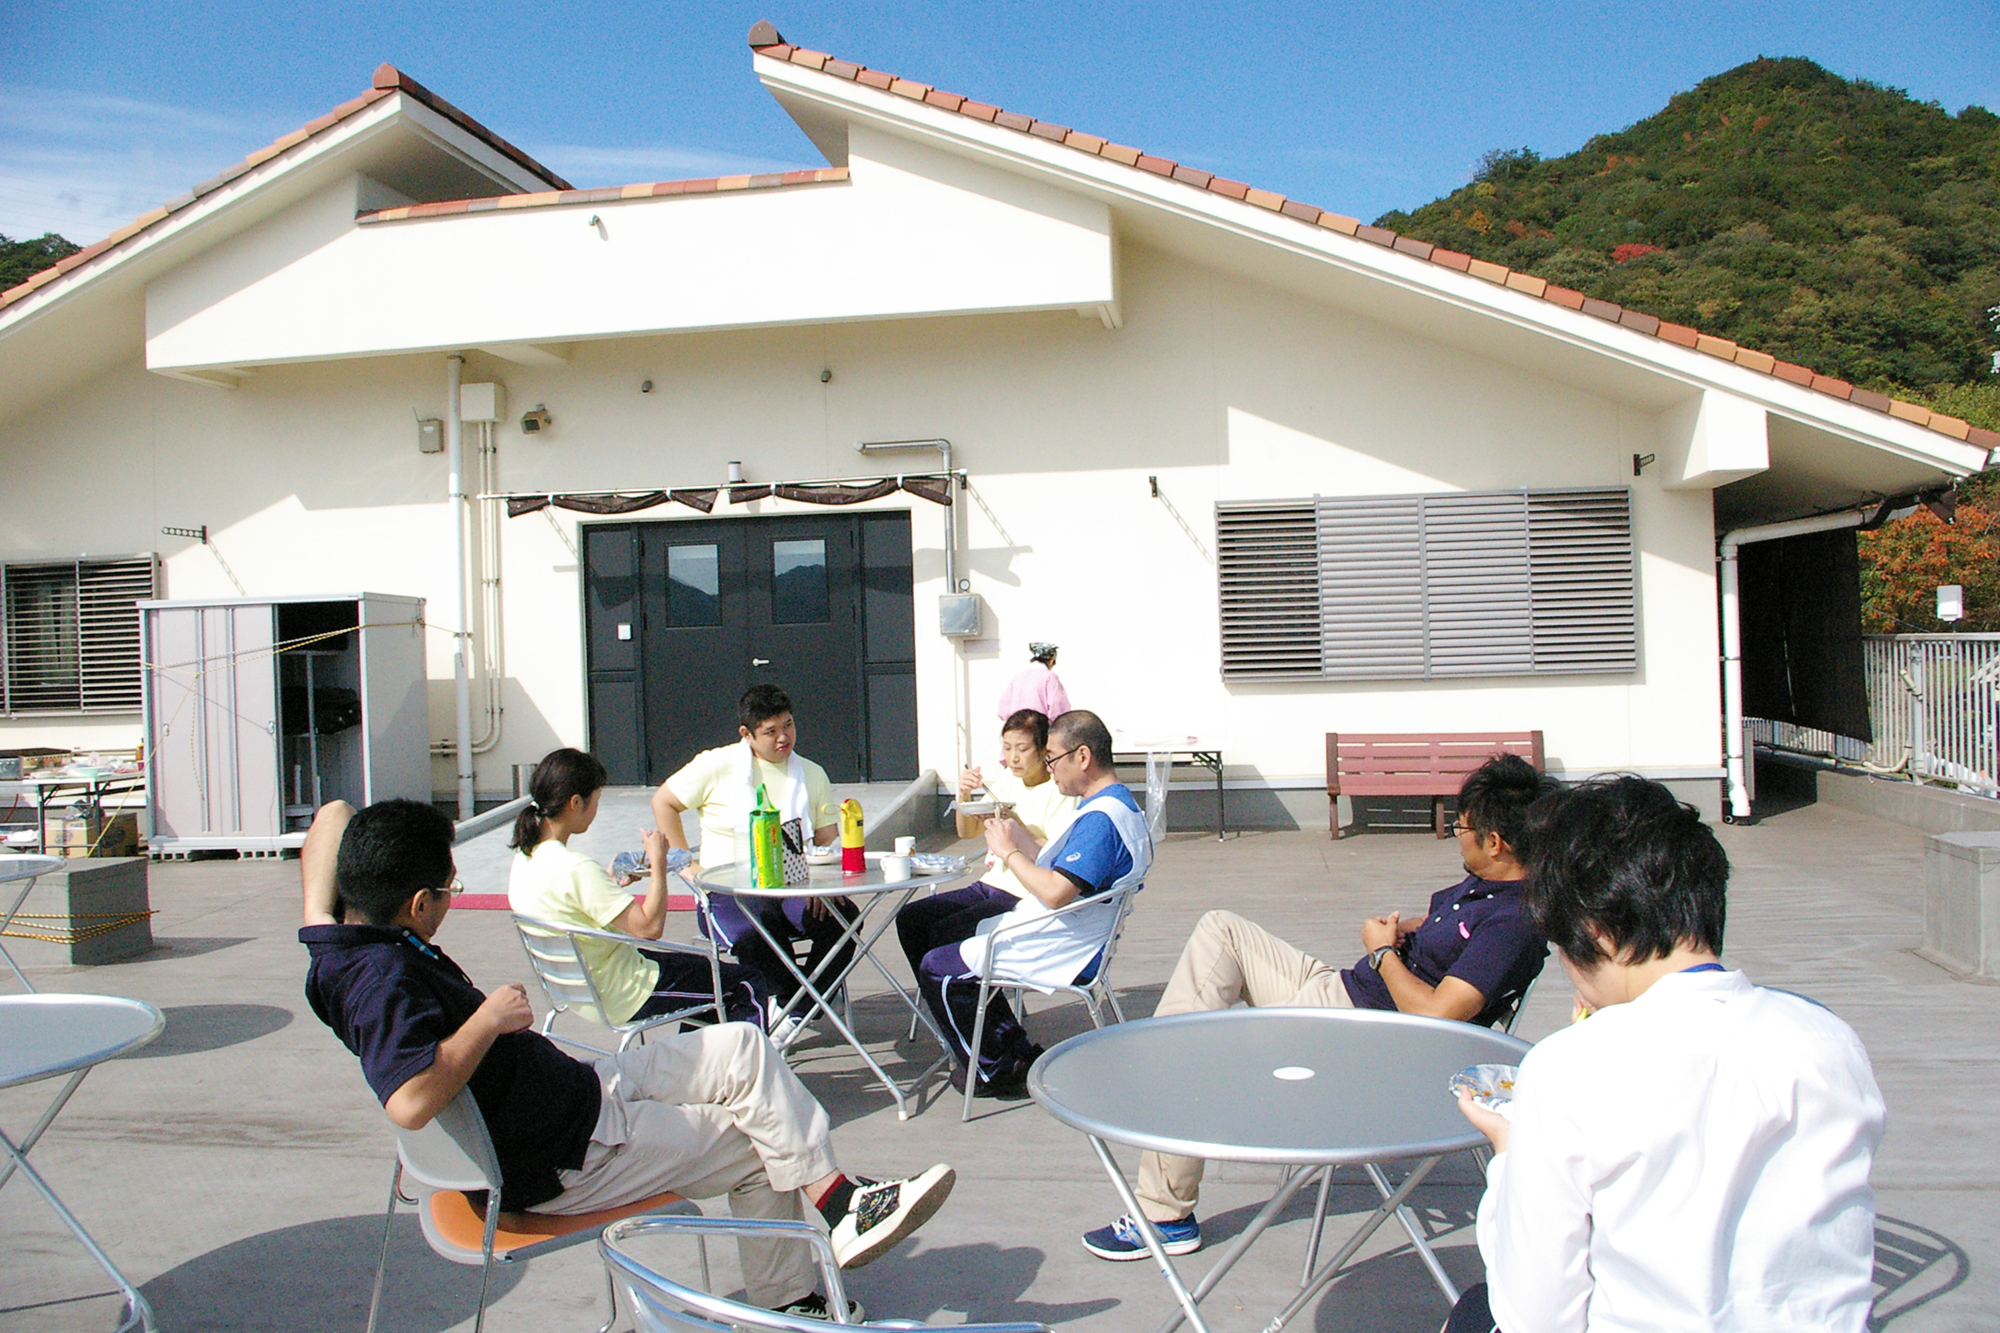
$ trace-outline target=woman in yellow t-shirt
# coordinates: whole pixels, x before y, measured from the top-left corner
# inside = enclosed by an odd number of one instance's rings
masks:
[[[517,851],[510,874],[509,901],[514,913],[555,924],[615,932],[653,941],[662,937],[668,909],[668,845],[656,829],[642,833],[650,865],[647,891],[641,899],[614,883],[606,868],[567,847],[569,837],[587,831],[595,820],[608,774],[601,762],[585,752],[566,748],[551,752],[536,767],[530,783],[531,805],[517,817],[510,846]],[[617,1024],[689,1007],[712,995],[712,978],[706,961],[692,955],[586,938],[578,943],[610,1022]],[[723,997],[729,1019],[762,1024],[766,1010],[763,980],[753,969],[722,962]]]
[[[1001,765],[988,776],[979,766],[963,769],[958,786],[959,801],[966,802],[974,791],[984,788],[1004,811],[1010,810],[1044,845],[1064,831],[1077,815],[1078,799],[1060,793],[1045,764],[1049,719],[1034,709],[1021,709],[1004,720],[1001,733]],[[969,939],[983,920],[1007,912],[1028,893],[1002,861],[990,853],[980,879],[972,885],[911,902],[895,917],[899,940],[914,973],[928,952]],[[957,813],[957,832],[962,839],[983,833],[984,819]]]

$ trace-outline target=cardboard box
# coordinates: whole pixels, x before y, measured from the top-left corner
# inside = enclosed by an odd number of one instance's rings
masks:
[[[66,807],[46,812],[43,825],[44,844],[48,854],[57,856],[114,858],[135,856],[138,850],[137,817],[132,811],[107,817],[100,808]]]

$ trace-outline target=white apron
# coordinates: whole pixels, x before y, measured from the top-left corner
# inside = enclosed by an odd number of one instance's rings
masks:
[[[813,837],[813,821],[809,813],[810,801],[803,761],[795,749],[788,758],[786,794],[779,808],[779,822],[783,824],[795,818],[803,820],[808,842]],[[738,858],[747,865],[750,858],[750,812],[756,807],[757,769],[754,753],[746,740],[739,743],[739,757],[744,788],[742,796],[743,819],[734,832]],[[754,929],[739,899],[733,894],[711,893],[712,924],[721,939],[732,947]],[[806,900],[801,898],[783,899],[788,916],[795,926],[801,926]],[[710,922],[700,923],[704,934],[708,933]]]
[[[1038,927],[1033,925],[1010,931],[1003,943],[1002,962],[1006,977],[1043,993],[1072,982],[1105,946],[1116,917],[1117,905],[1108,902],[1055,918]],[[1132,868],[1103,892],[1142,885],[1151,860],[1152,842],[1145,816],[1109,794],[1102,794],[1084,803],[1063,835],[1044,846],[1035,863],[1044,869],[1053,865],[1076,827],[1089,812],[1101,812],[1109,818],[1132,860]],[[1052,910],[1030,895],[1004,914],[981,921],[976,934],[962,942],[959,948],[968,970],[986,976],[991,932],[1051,914]]]

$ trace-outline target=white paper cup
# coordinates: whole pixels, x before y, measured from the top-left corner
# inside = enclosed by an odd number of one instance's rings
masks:
[[[894,883],[907,881],[912,875],[912,864],[911,857],[907,855],[889,855],[881,858],[880,865],[885,882]]]
[[[915,849],[915,836],[901,836],[894,839],[894,854],[899,857],[907,857],[913,854]]]

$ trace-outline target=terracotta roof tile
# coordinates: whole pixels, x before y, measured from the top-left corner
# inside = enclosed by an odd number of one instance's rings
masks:
[[[1533,275],[1510,271],[1503,284],[1508,288],[1536,298],[1541,298],[1549,286],[1547,280]]]
[[[770,173],[635,184],[579,190],[552,191],[396,207],[360,214],[356,220],[364,225],[457,214],[613,202],[632,199],[781,188],[843,182],[849,180],[849,171],[845,166]]]
[[[960,105],[959,112],[973,118],[989,122],[994,121],[999,112],[998,107],[967,99]]]
[[[1002,110],[993,117],[993,123],[1003,128],[1024,131],[1030,130],[1034,122],[1032,117]]]
[[[1399,235],[1392,243],[1391,248],[1401,253],[1407,254],[1419,259],[1428,260],[1437,248],[1430,243]]]
[[[1105,146],[1107,141],[1099,137],[1087,134],[1081,131],[1071,130],[1064,141],[1069,146],[1091,154],[1097,154]]]
[[[1030,133],[1057,143],[1065,143],[1070,132],[1068,127],[1037,120],[1029,128]]]
[[[1776,377],[1807,388],[1812,387],[1813,373],[1808,368],[1792,363],[1781,361],[1774,361],[1772,372]]]
[[[961,95],[932,89],[924,97],[925,102],[948,111],[958,111],[968,100]]]
[[[1619,315],[1618,322],[1625,327],[1649,336],[1657,335],[1662,323],[1657,316],[1627,309]]]
[[[1930,428],[1960,440],[1966,440],[1970,429],[1969,424],[1962,419],[1939,413],[1932,413],[1928,424]]]
[[[1586,300],[1581,292],[1552,284],[1546,284],[1542,294],[1543,299],[1572,310],[1581,310]]]
[[[1140,149],[1108,141],[1099,151],[1098,155],[1128,166],[1135,166],[1143,155]]]
[[[1810,387],[1815,391],[1845,400],[1850,398],[1853,392],[1852,386],[1847,382],[1831,377],[1815,374]]]
[[[1177,164],[1170,160],[1141,154],[1138,158],[1136,164],[1138,168],[1162,176],[1171,177]]]
[[[1618,323],[1624,309],[1617,304],[1595,298],[1585,297],[1581,308],[1585,314],[1614,323]]]
[[[1471,276],[1499,285],[1505,285],[1508,281],[1511,272],[1506,266],[1473,257],[1467,270]]]
[[[800,48],[794,48],[789,58],[790,62],[816,70],[823,70],[831,58],[828,54]]]
[[[1885,395],[1858,387],[1853,389],[1849,401],[1872,410],[1885,413],[1889,410],[1891,400]]]
[[[1905,400],[1891,399],[1886,409],[1890,415],[1920,425],[1928,425],[1932,415],[1928,408]]]
[[[857,82],[886,91],[891,88],[895,80],[892,75],[863,67],[859,69],[855,77]]]
[[[1468,270],[1471,260],[1469,255],[1440,247],[1434,250],[1430,258],[1435,263],[1462,273]]]
[[[1309,224],[1315,224],[1322,210],[1315,206],[1299,201],[1286,199],[1279,209],[1281,214]]]
[[[829,57],[820,67],[821,72],[852,81],[857,78],[861,68],[856,65]]]
[[[1725,360],[1733,361],[1738,345],[1730,340],[1698,333],[1695,342],[1695,350]]]
[[[1214,178],[1211,173],[1187,166],[1176,166],[1172,173],[1172,179],[1201,188],[1205,189]]]
[[[1246,193],[1244,201],[1258,207],[1273,211],[1281,209],[1286,197],[1280,194],[1251,187]]]
[[[1237,200],[1244,199],[1250,187],[1245,183],[1211,175],[1206,187],[1209,191]]]
[[[2000,450],[2000,432],[1971,426],[1965,440],[1972,445],[1990,450]]]
[[[1370,225],[1360,225],[1355,234],[1360,239],[1387,248],[1392,247],[1398,238],[1397,233],[1390,230]]]
[[[909,80],[897,79],[890,84],[890,91],[913,100],[922,101],[932,89],[927,85]]]

